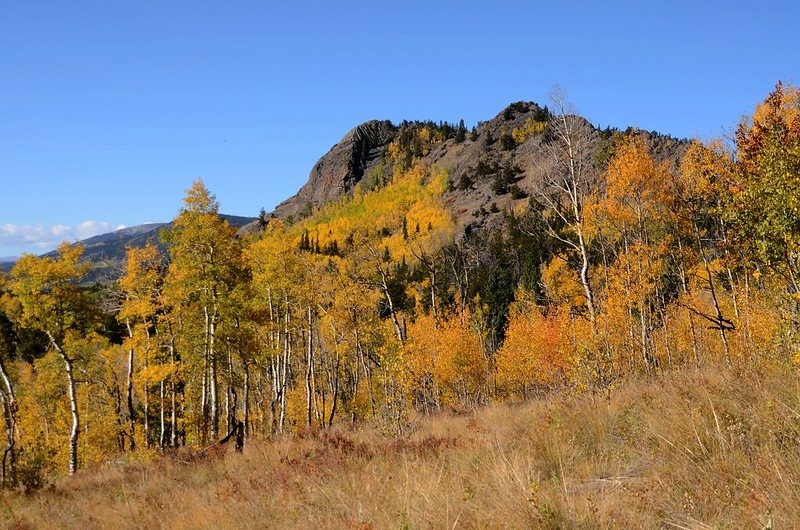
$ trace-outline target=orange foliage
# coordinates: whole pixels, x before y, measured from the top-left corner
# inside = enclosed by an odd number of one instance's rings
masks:
[[[640,137],[632,137],[618,146],[606,172],[606,198],[587,213],[591,225],[602,228],[606,234],[619,239],[629,232],[637,232],[641,238],[649,223],[661,221],[667,213],[667,168],[665,164],[657,165],[651,155],[645,140]]]
[[[497,385],[500,392],[510,395],[526,397],[539,390],[562,386],[568,381],[574,368],[574,360],[568,334],[568,319],[561,312],[553,310],[544,315],[537,307],[526,311],[516,311],[510,320],[504,344],[497,353]]]
[[[416,398],[423,406],[432,405],[436,408],[443,406],[472,406],[485,401],[488,369],[488,362],[482,350],[480,338],[475,331],[455,317],[443,321],[437,326],[433,315],[422,315],[410,326],[409,333],[410,342],[407,346],[407,362],[414,386],[420,390]]]

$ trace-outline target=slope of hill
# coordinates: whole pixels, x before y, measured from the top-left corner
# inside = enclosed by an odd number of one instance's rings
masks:
[[[111,260],[119,260],[123,258],[126,246],[141,246],[150,241],[158,242],[158,230],[167,223],[150,223],[122,229],[112,232],[91,237],[79,242],[85,248],[85,256],[93,262],[99,262]],[[55,256],[57,251],[50,251],[46,256]]]
[[[85,249],[85,257],[93,262],[108,261],[118,261],[125,258],[125,250],[128,246],[139,247],[144,246],[147,242],[159,243],[159,232],[163,229],[171,228],[171,223],[149,223],[147,224],[139,225],[92,237],[79,242]],[[255,218],[226,215],[220,215],[233,226],[238,228],[254,221]],[[46,255],[54,255],[56,252],[51,252]]]
[[[550,117],[548,110],[533,102],[518,102],[510,105],[489,121],[482,122],[470,132],[463,127],[440,122],[406,122],[396,125],[388,121],[372,120],[359,125],[350,131],[314,164],[307,181],[295,195],[279,204],[271,215],[292,221],[305,217],[314,210],[346,194],[352,194],[357,185],[370,189],[389,181],[396,168],[405,169],[415,158],[430,166],[437,166],[448,172],[450,185],[442,200],[454,217],[459,236],[497,226],[504,213],[525,202],[541,183],[542,173],[550,162],[544,124]],[[93,281],[103,277],[116,277],[128,246],[141,247],[150,242],[159,243],[159,230],[170,227],[170,223],[149,223],[90,238],[80,242],[85,248],[85,258],[95,265],[89,279]],[[600,130],[584,120],[583,124],[593,148],[584,162],[599,172],[608,158],[612,130]],[[657,161],[677,161],[686,146],[687,142],[654,132],[641,132],[646,138]],[[258,232],[263,226],[257,218],[223,215],[242,234]],[[0,268],[8,271],[12,264],[3,263]]]
[[[396,167],[404,168],[415,158],[430,166],[437,165],[449,173],[450,187],[444,198],[445,204],[454,215],[461,233],[496,225],[503,213],[523,202],[540,186],[542,174],[548,167],[550,156],[545,124],[551,116],[547,109],[531,102],[518,102],[510,105],[489,121],[481,123],[469,134],[462,125],[430,122],[404,122],[398,126],[386,121],[371,120],[352,129],[315,164],[305,185],[292,197],[278,205],[273,213],[276,217],[293,220],[309,215],[312,211],[344,194],[352,194],[357,185],[370,189],[390,179]],[[611,138],[616,130],[598,128],[583,120],[588,142],[591,146],[583,163],[600,173],[610,156]],[[687,145],[687,141],[654,132],[634,131],[645,137],[657,162],[665,161],[676,162]],[[242,232],[258,231],[259,226],[254,223],[244,228]]]

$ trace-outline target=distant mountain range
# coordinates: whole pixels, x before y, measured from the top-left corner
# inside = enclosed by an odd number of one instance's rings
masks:
[[[159,235],[162,230],[173,226],[169,223],[151,223],[129,227],[112,232],[91,237],[78,242],[84,247],[84,258],[92,263],[92,269],[89,274],[87,280],[92,282],[106,278],[113,279],[120,275],[125,258],[127,247],[142,247],[151,242],[163,248]],[[254,222],[257,218],[221,214],[220,216],[228,221],[232,226],[239,228]],[[0,259],[0,270],[9,271],[12,267],[17,258],[11,257],[7,259]],[[56,250],[44,254],[44,256],[56,256]]]

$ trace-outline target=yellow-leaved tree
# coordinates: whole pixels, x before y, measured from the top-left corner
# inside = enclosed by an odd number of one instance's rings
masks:
[[[535,305],[531,296],[527,293],[520,291],[517,295],[517,300],[510,310],[510,316],[505,341],[497,353],[497,389],[499,394],[504,397],[527,399],[548,390],[562,387],[574,380],[576,367],[575,350],[570,340],[570,318],[566,306],[559,310],[557,305],[546,311]],[[576,282],[575,290],[580,290]]]
[[[88,265],[79,263],[84,250],[81,246],[64,243],[58,247],[58,258],[38,257],[28,254],[21,257],[12,270],[12,290],[21,305],[20,323],[26,327],[41,330],[48,338],[50,348],[62,359],[65,374],[72,421],[69,438],[69,472],[74,474],[78,467],[78,444],[80,432],[80,420],[74,370],[74,360],[69,350],[70,331],[86,329],[91,318],[89,305],[84,292],[79,288],[79,283],[88,269]]]
[[[170,266],[164,281],[164,295],[174,310],[182,313],[184,326],[197,326],[197,339],[187,344],[189,358],[200,371],[198,405],[195,409],[195,431],[201,440],[218,438],[220,421],[219,374],[220,354],[218,340],[218,328],[230,307],[231,296],[238,282],[243,280],[247,274],[243,263],[241,242],[236,238],[235,229],[218,214],[219,204],[199,178],[186,192],[184,206],[165,237],[169,250]]]
[[[126,340],[128,353],[126,383],[126,400],[128,420],[128,437],[130,450],[134,450],[136,446],[136,437],[135,428],[137,415],[134,406],[134,391],[135,353],[137,349],[144,354],[144,366],[147,366],[147,353],[153,351],[153,342],[150,331],[156,326],[156,317],[159,306],[159,292],[161,263],[163,259],[155,245],[148,243],[144,248],[127,248],[124,273],[118,282],[124,297],[122,305],[117,316],[118,320],[125,325],[128,336]],[[143,389],[143,397],[145,404],[145,430],[144,437],[146,446],[149,440],[147,409],[149,391],[146,384]]]

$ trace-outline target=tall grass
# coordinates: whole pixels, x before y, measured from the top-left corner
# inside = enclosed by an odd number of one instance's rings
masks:
[[[462,414],[444,414],[418,419],[411,436],[389,439],[370,426],[305,434],[268,441],[251,440],[243,455],[181,452],[150,463],[111,464],[67,478],[32,496],[6,492],[0,512],[5,527],[28,528],[443,528],[533,527],[538,528],[701,528],[712,527],[751,528],[800,526],[800,378],[790,370],[769,372],[725,370],[675,373],[627,384],[608,397],[557,397],[519,405],[495,405]]]

